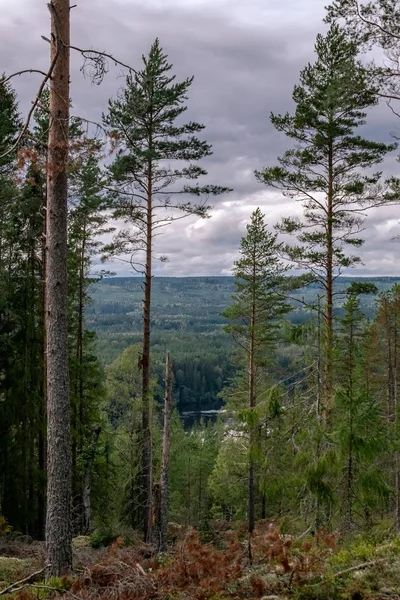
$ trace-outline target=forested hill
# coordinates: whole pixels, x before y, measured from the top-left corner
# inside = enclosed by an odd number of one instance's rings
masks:
[[[162,381],[164,353],[168,347],[174,356],[175,391],[176,399],[181,410],[213,409],[220,406],[218,395],[227,379],[234,373],[230,358],[234,348],[231,337],[223,331],[224,320],[221,314],[230,303],[234,287],[234,277],[155,277],[153,283],[152,318],[152,347],[158,379]],[[142,285],[140,277],[117,277],[104,279],[93,285],[91,292],[93,301],[88,310],[88,326],[96,332],[98,353],[104,363],[109,365],[126,347],[142,338]],[[321,292],[317,285],[312,285],[295,292],[293,296],[307,303],[315,301]],[[388,277],[362,278],[362,281],[374,283],[380,291],[389,290],[400,278]],[[289,316],[292,321],[298,323],[310,318],[310,312],[303,309],[301,304],[295,302],[296,308]],[[373,316],[376,299],[373,295],[361,296],[361,306],[367,316]],[[336,291],[343,290],[356,278],[342,278],[336,281]],[[339,312],[344,298],[338,295],[335,309]]]

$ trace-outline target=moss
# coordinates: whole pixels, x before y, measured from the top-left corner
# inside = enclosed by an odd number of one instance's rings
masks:
[[[92,545],[91,537],[89,536],[79,536],[73,539],[73,547],[76,548],[80,548],[91,547]]]
[[[23,577],[26,572],[32,565],[31,561],[12,557],[0,557],[0,585],[3,587],[8,584],[12,583],[17,580]]]

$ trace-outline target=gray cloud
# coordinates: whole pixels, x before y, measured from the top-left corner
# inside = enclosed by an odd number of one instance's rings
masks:
[[[136,67],[140,65],[141,54],[146,52],[157,35],[179,78],[196,75],[189,98],[188,117],[206,124],[205,138],[213,144],[214,154],[205,163],[213,182],[235,188],[232,194],[217,199],[211,218],[200,222],[193,217],[173,224],[157,242],[157,250],[169,256],[169,263],[156,265],[155,274],[177,275],[228,274],[237,255],[237,249],[248,218],[254,208],[261,205],[271,226],[283,216],[300,210],[298,205],[264,188],[254,179],[253,170],[274,163],[288,142],[270,126],[269,112],[283,112],[292,108],[291,93],[301,68],[312,58],[315,34],[323,29],[323,2],[319,0],[250,0],[246,3],[238,0],[154,0],[145,3],[129,0],[84,0],[72,12],[72,44],[106,51]],[[45,1],[15,0],[3,7],[0,19],[0,51],[4,61],[0,69],[9,72],[28,67],[45,69],[48,62],[48,46],[39,36],[48,34],[49,21]],[[383,274],[399,274],[397,246],[389,241],[397,232],[400,211],[396,206],[371,212],[367,222],[366,241],[362,254],[365,265],[359,272]],[[107,107],[107,101],[123,84],[122,69],[113,67],[101,86],[93,86],[80,72],[81,56],[72,53],[72,83],[73,113],[98,122]],[[372,111],[365,131],[367,135],[387,141],[391,132],[399,132],[400,123],[386,107],[382,106]],[[39,83],[38,76],[30,75],[15,80],[22,112],[26,111]],[[385,172],[396,172],[398,166],[392,157],[384,163]],[[124,263],[115,263],[110,267],[121,273],[131,274]]]

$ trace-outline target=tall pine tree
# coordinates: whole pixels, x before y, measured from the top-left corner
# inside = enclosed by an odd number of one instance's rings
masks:
[[[359,263],[359,258],[346,248],[359,248],[363,242],[361,235],[364,209],[384,203],[385,195],[380,184],[382,175],[370,171],[371,167],[381,162],[385,155],[396,147],[362,138],[356,131],[365,123],[367,110],[376,104],[376,97],[368,90],[366,70],[357,60],[357,46],[347,38],[338,25],[332,25],[326,36],[318,35],[315,46],[317,61],[307,66],[300,74],[300,85],[294,86],[293,97],[296,107],[294,114],[272,115],[271,120],[276,129],[295,141],[295,146],[282,155],[279,166],[269,167],[256,174],[259,181],[280,190],[286,195],[301,203],[304,218],[294,217],[284,218],[279,226],[280,230],[295,237],[298,243],[292,245],[288,244],[286,250],[288,257],[301,268],[310,271],[315,281],[319,281],[325,292],[323,315],[325,328],[323,395],[325,420],[328,425],[331,419],[333,392],[334,281],[344,270]]]
[[[228,188],[212,185],[200,186],[192,183],[208,173],[196,163],[211,154],[211,146],[196,136],[205,126],[195,122],[182,123],[181,118],[187,109],[187,93],[193,81],[192,77],[177,84],[171,72],[172,66],[163,52],[157,39],[153,44],[147,57],[143,56],[143,69],[126,79],[126,85],[117,100],[110,100],[108,114],[103,118],[116,147],[116,157],[110,168],[110,174],[116,188],[114,200],[114,217],[123,219],[134,227],[119,232],[114,241],[112,252],[130,256],[130,262],[135,271],[144,275],[143,329],[143,344],[141,360],[143,409],[142,413],[143,445],[144,531],[147,542],[151,539],[152,519],[152,453],[150,379],[151,374],[150,355],[151,293],[154,253],[154,239],[161,228],[186,215],[206,216],[208,207],[204,201],[192,205],[190,197],[206,197],[227,192]]]

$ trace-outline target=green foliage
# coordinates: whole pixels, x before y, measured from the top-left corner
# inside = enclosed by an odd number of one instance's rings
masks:
[[[6,535],[12,531],[12,526],[9,525],[7,521],[4,517],[0,515],[0,537]]]
[[[180,211],[185,214],[206,217],[210,207],[204,202],[193,204],[184,197],[216,196],[231,190],[220,186],[192,184],[208,173],[196,163],[211,154],[211,146],[196,135],[204,129],[203,125],[193,122],[182,123],[181,118],[187,110],[186,100],[193,76],[178,83],[175,76],[171,74],[172,67],[156,38],[147,57],[142,56],[143,68],[126,78],[126,84],[118,99],[109,101],[109,113],[103,116],[104,124],[114,142],[116,156],[109,169],[109,175],[116,188],[112,196],[113,216],[135,224],[134,231],[125,229],[118,232],[112,244],[106,248],[105,255],[125,254],[131,256],[130,263],[137,273],[145,273],[145,260],[140,256],[150,243],[146,228],[155,229],[174,220],[176,211]],[[165,256],[158,256],[158,260],[165,260]],[[187,182],[180,186],[182,180]]]
[[[279,229],[297,238],[298,245],[287,245],[286,250],[289,258],[303,269],[307,267],[317,280],[324,282],[328,258],[337,274],[343,269],[359,263],[359,257],[347,252],[346,248],[359,247],[363,242],[359,236],[362,222],[359,209],[380,205],[386,198],[380,187],[380,173],[370,173],[370,168],[382,161],[385,155],[397,146],[364,139],[355,131],[365,123],[366,111],[378,102],[367,86],[368,77],[366,69],[356,59],[358,46],[348,39],[338,25],[333,24],[326,35],[318,35],[315,46],[317,60],[313,65],[309,64],[300,74],[300,85],[294,86],[293,97],[296,107],[294,115],[271,115],[271,120],[276,129],[295,141],[297,146],[285,152],[279,160],[279,166],[271,167],[256,173],[258,180],[281,191],[286,195],[302,203],[304,210],[303,219],[289,217],[282,220]]]
[[[211,496],[207,484],[214,467],[220,445],[220,430],[218,424],[206,423],[201,422],[188,431],[184,429],[179,417],[175,415],[172,428],[171,443],[169,502],[169,514],[172,521],[186,526],[193,525],[200,528],[210,518]]]
[[[243,435],[228,432],[222,440],[214,468],[208,480],[208,487],[212,497],[213,502],[211,513],[214,518],[230,521],[243,520],[246,518],[247,510],[247,488],[248,466],[249,461],[248,456],[248,442]]]

